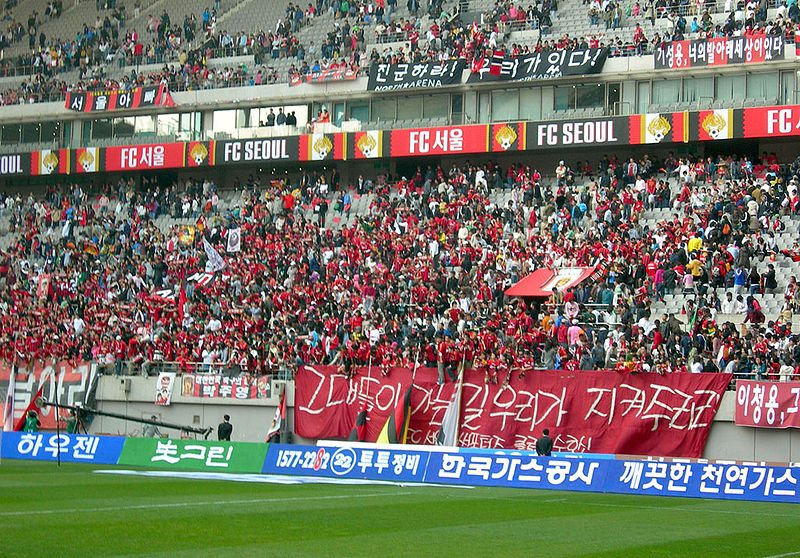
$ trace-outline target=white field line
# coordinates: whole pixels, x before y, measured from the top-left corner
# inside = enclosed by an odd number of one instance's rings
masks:
[[[64,513],[118,511],[148,509],[180,508],[200,506],[275,503],[297,501],[317,501],[386,496],[396,496],[412,494],[408,492],[386,493],[375,493],[355,494],[309,497],[275,498],[233,500],[223,501],[216,500],[212,501],[180,502],[154,504],[147,504],[124,506],[115,506],[88,508],[74,508],[0,512],[0,517],[59,514]]]

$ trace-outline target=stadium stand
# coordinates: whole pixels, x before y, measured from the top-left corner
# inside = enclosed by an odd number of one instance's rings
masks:
[[[35,15],[24,37],[13,28],[43,6],[24,0],[11,10],[5,68],[0,126],[0,150],[9,161],[22,151],[30,155],[28,178],[6,178],[0,211],[0,306],[4,314],[0,358],[25,362],[57,358],[100,361],[111,372],[152,372],[164,368],[289,376],[299,363],[324,363],[349,368],[372,361],[383,367],[470,363],[487,368],[486,381],[512,382],[519,368],[608,369],[663,373],[726,370],[743,377],[786,379],[800,371],[800,346],[796,332],[800,264],[797,148],[790,141],[749,134],[746,110],[794,104],[799,96],[792,48],[799,10],[763,4],[600,4],[597,25],[589,21],[590,2],[544,0],[524,10],[512,3],[481,0],[419,3],[322,1],[307,6],[220,2],[69,3],[55,16]],[[483,60],[608,48],[610,69],[589,76],[560,76],[521,83],[499,82],[364,92],[371,65],[463,60],[471,77]],[[701,67],[691,74],[656,67],[659,55],[688,39],[743,37],[752,43],[783,39],[780,60],[743,61],[720,72]],[[175,94],[176,106],[76,114],[63,108],[65,94],[122,89],[164,83]],[[504,296],[504,291],[536,269],[594,266],[592,278],[570,292],[536,302]],[[412,128],[437,137],[453,129],[461,139],[464,125],[484,125],[483,148],[456,154],[396,153],[394,131]],[[611,134],[629,126],[616,145],[559,145],[547,154],[534,151],[553,122],[596,123]],[[275,145],[297,135],[298,153],[219,169],[241,144],[228,139],[258,138]],[[42,51],[81,49],[97,49],[83,61],[50,71]],[[354,144],[365,132],[388,138],[379,156],[357,160]],[[515,122],[518,150],[492,149],[494,127]],[[151,145],[166,149],[180,138],[180,165],[155,167]],[[352,70],[351,79],[287,89],[287,81]],[[150,157],[148,164],[110,167],[112,149]],[[24,105],[38,102],[46,112],[33,125]],[[323,142],[322,156],[314,159],[315,142]],[[723,121],[706,128],[701,116]]]

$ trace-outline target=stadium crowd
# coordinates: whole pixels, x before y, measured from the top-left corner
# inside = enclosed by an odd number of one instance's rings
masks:
[[[381,175],[344,184],[337,173],[301,173],[290,181],[254,176],[231,185],[237,194],[229,204],[220,202],[220,189],[207,179],[168,185],[122,179],[89,192],[76,185],[53,186],[41,195],[4,195],[0,206],[14,239],[0,261],[0,309],[6,317],[0,326],[0,358],[20,364],[47,359],[95,360],[115,371],[149,371],[153,362],[173,362],[182,368],[259,374],[290,373],[300,363],[335,364],[348,375],[355,365],[369,365],[389,375],[393,366],[439,366],[441,382],[454,377],[459,366],[485,367],[487,382],[511,382],[524,369],[613,369],[663,373],[725,370],[764,378],[795,373],[800,365],[800,342],[791,332],[791,318],[800,299],[796,278],[791,278],[779,318],[767,323],[758,298],[778,290],[774,268],[760,275],[755,262],[768,258],[800,259],[798,246],[780,252],[775,240],[784,216],[800,211],[797,186],[800,164],[782,165],[765,153],[758,164],[743,156],[700,160],[605,157],[597,163],[559,164],[549,179],[523,162],[503,168],[491,162],[445,168],[421,167],[410,177]],[[505,298],[504,290],[536,268],[595,265],[594,277],[568,293],[555,292],[549,301]],[[692,294],[683,316],[652,315],[651,303],[674,291]],[[357,195],[372,200],[351,226],[322,228],[330,211],[339,219],[348,217]],[[642,210],[670,207],[675,216],[651,229],[637,223]],[[185,224],[162,231],[155,225],[160,214],[183,218]],[[742,327],[716,321],[717,314],[746,316]],[[507,206],[493,203],[499,191],[511,192]],[[719,301],[716,287],[728,288],[731,296]],[[318,213],[310,222],[305,216],[310,207]]]
[[[144,38],[135,29],[125,30],[125,7],[104,3],[110,14],[99,13],[93,27],[88,24],[74,39],[51,40],[37,30],[39,15],[30,15],[27,28],[13,21],[0,42],[16,41],[29,35],[31,48],[29,53],[6,57],[0,64],[0,74],[29,76],[19,85],[0,94],[0,105],[60,100],[69,90],[104,89],[164,81],[175,91],[234,86],[259,85],[344,67],[356,70],[374,62],[391,63],[432,61],[461,58],[473,63],[502,50],[506,56],[517,57],[533,52],[595,47],[609,47],[611,57],[649,54],[673,40],[758,34],[781,35],[791,44],[800,21],[800,12],[796,2],[782,3],[775,12],[775,21],[768,19],[766,4],[753,2],[724,5],[724,12],[729,14],[724,23],[714,23],[709,10],[715,6],[702,3],[637,2],[623,10],[620,2],[592,0],[587,2],[590,30],[604,20],[606,31],[548,38],[559,4],[554,0],[535,2],[525,8],[510,1],[499,0],[494,7],[470,23],[462,20],[455,8],[439,0],[426,3],[430,21],[425,27],[417,17],[419,3],[409,2],[409,17],[393,17],[397,2],[319,1],[304,8],[290,3],[283,18],[274,29],[250,34],[217,29],[215,9],[205,9],[200,18],[188,13],[182,22],[172,22],[166,12],[149,18]],[[302,43],[297,33],[322,13],[333,14],[333,24],[322,44]],[[245,64],[219,70],[208,67],[210,59],[252,54],[255,67],[248,69]],[[508,31],[538,28],[541,32],[535,43],[509,42]],[[282,77],[270,65],[270,60],[293,58],[297,61]],[[670,21],[667,33],[646,32],[648,21],[653,25],[658,17]],[[624,39],[612,35],[628,19],[636,26],[632,36]],[[132,70],[120,79],[109,79],[107,68],[112,64]],[[59,79],[59,74],[75,69],[80,70],[80,80],[71,84]],[[138,72],[140,64],[166,64],[160,72]],[[377,43],[402,42],[403,46],[393,45],[365,52],[368,41]],[[374,23],[374,38],[367,35],[366,28]],[[61,12],[54,6],[48,18]]]

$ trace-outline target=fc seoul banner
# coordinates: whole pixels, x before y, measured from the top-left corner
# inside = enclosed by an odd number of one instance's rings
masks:
[[[503,81],[529,81],[590,74],[597,74],[601,72],[608,54],[608,48],[590,48],[589,49],[567,50],[533,53],[516,57],[505,57],[499,65],[498,70],[492,71],[492,57],[485,57],[482,63],[476,63],[466,82],[473,83]]]
[[[373,64],[370,69],[367,90],[372,91],[383,91],[401,89],[437,87],[460,84],[462,73],[466,66],[466,60],[455,59],[444,62],[434,62],[391,64]]]
[[[784,41],[782,35],[769,35],[761,34],[739,37],[730,37],[666,42],[656,49],[654,60],[654,69],[658,70],[754,63],[760,63],[784,59]]]
[[[486,153],[489,149],[489,129],[487,125],[470,125],[466,126],[460,126],[414,129],[400,129],[391,131],[390,140],[390,156],[437,155],[468,153]]]
[[[737,380],[736,392],[735,425],[769,428],[800,428],[800,382],[770,382],[743,380]]]
[[[127,109],[146,108],[158,106],[171,107],[175,104],[165,84],[161,84],[121,90],[100,91],[96,92],[78,91],[67,92],[65,107],[76,112],[90,112],[109,111]]]
[[[744,138],[779,137],[800,136],[800,106],[796,105],[791,106],[747,108],[741,110],[743,114],[743,127],[742,134]]]
[[[510,386],[484,383],[484,371],[469,370],[465,374],[462,399],[459,446],[531,450],[544,429],[549,427],[555,451],[701,457],[711,424],[731,375],[713,374],[634,375],[599,372],[529,371],[523,380],[512,379]],[[367,412],[367,441],[375,441],[383,425],[411,383],[412,370],[394,367],[387,378],[362,367],[350,381],[330,366],[300,367],[296,375],[295,431],[299,436],[312,439],[345,438],[352,428],[357,414],[364,407]],[[433,444],[454,389],[454,383],[437,386],[437,370],[424,368],[416,371],[412,392],[408,442],[414,444]]]

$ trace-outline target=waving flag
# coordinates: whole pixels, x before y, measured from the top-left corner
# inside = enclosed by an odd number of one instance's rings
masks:
[[[366,409],[363,409],[357,414],[354,426],[348,437],[348,441],[355,441],[362,442],[366,441]]]
[[[500,49],[494,51],[491,59],[491,63],[489,71],[490,74],[500,76],[502,68],[502,64],[504,60],[505,54],[504,50]]]
[[[440,429],[437,435],[436,445],[447,446],[456,446],[458,442],[458,437],[460,417],[460,410],[462,394],[463,378],[463,369],[459,376],[453,396],[445,412]]]
[[[273,437],[280,435],[281,430],[286,411],[286,389],[284,386],[281,397],[281,401],[275,412],[271,425],[267,433],[266,439],[267,443],[271,441]]]
[[[16,366],[12,366],[10,373],[6,398],[3,417],[3,432],[9,432],[14,430],[13,425],[15,398],[15,386]]]
[[[226,265],[223,259],[209,241],[204,237],[203,240],[203,244],[208,260],[208,264],[210,267],[212,272],[220,271],[225,268]]]
[[[377,439],[377,443],[397,444],[406,442],[410,415],[412,385],[407,390],[403,399],[399,401],[394,411],[389,417]]]

